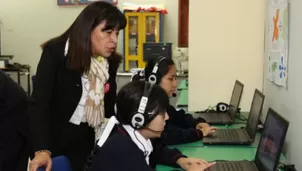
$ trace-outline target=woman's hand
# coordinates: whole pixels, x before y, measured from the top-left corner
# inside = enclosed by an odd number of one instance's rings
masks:
[[[52,163],[52,161],[49,153],[45,152],[39,152],[39,154],[38,152],[30,163],[30,171],[36,171],[39,167],[44,166],[46,167],[46,171],[51,171]]]
[[[179,158],[177,161],[177,164],[183,168],[185,170],[189,169],[190,167],[194,167],[195,169],[195,165],[203,165],[207,163],[205,160],[201,159],[192,158],[188,158],[182,157],[183,158]]]

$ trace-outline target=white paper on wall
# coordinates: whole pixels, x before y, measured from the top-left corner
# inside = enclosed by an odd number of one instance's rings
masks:
[[[276,84],[285,88],[287,84],[288,58],[288,25],[289,27],[288,18],[288,0],[271,0],[269,5],[268,12],[269,12],[268,17],[268,46],[268,79]]]

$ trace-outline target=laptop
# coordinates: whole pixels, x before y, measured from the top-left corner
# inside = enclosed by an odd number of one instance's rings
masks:
[[[279,160],[287,132],[289,124],[289,122],[282,117],[272,109],[269,108],[266,119],[262,136],[259,143],[254,161],[249,161],[245,160],[239,161],[216,161],[215,165],[208,169],[208,171],[230,171],[228,170],[235,171],[275,171],[279,162]]]
[[[245,128],[224,129],[220,129],[215,132],[212,136],[204,137],[203,139],[203,143],[206,144],[242,144],[246,145],[250,144],[254,142],[261,113],[265,97],[258,89],[255,89],[255,90],[248,118],[247,123]]]
[[[226,113],[212,112],[203,113],[193,114],[194,117],[201,117],[206,120],[207,123],[210,124],[230,124],[234,123],[236,114],[237,114],[238,109],[242,94],[244,86],[240,81],[236,80],[235,83],[233,90],[232,95],[229,106],[229,110]]]

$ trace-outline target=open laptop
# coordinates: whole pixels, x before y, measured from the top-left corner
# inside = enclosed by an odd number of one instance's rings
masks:
[[[254,161],[249,161],[245,160],[239,161],[216,161],[215,165],[208,169],[208,171],[230,171],[228,170],[235,171],[275,171],[279,162],[279,160],[287,132],[289,124],[289,122],[276,113],[273,109],[269,108],[262,136],[259,143]]]
[[[194,117],[201,117],[206,120],[207,123],[212,124],[230,124],[234,123],[236,114],[237,114],[238,109],[242,94],[244,86],[240,81],[236,80],[235,83],[232,94],[229,106],[229,110],[226,113],[216,112],[202,113],[194,114]]]
[[[259,90],[255,89],[255,90],[248,118],[246,127],[244,128],[224,129],[220,129],[213,134],[212,136],[204,137],[203,139],[203,143],[206,144],[249,144],[253,143],[255,138],[260,117],[265,97]]]

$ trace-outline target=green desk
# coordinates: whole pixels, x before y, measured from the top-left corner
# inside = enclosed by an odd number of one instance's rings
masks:
[[[253,160],[256,154],[257,148],[239,148],[235,147],[223,148],[219,147],[213,148],[189,148],[183,147],[185,148],[179,148],[180,151],[185,155],[189,157],[200,158],[207,160],[205,161],[224,160],[234,160],[232,161],[239,160]],[[163,171],[165,170],[169,171],[178,169],[171,167],[168,166],[158,165],[156,169],[156,170],[160,171],[159,170]]]
[[[180,93],[180,95],[177,102],[177,107],[188,107],[188,90],[182,90]]]
[[[187,90],[188,88],[187,84],[188,80],[184,79],[185,80],[182,80],[177,89],[178,90]]]

